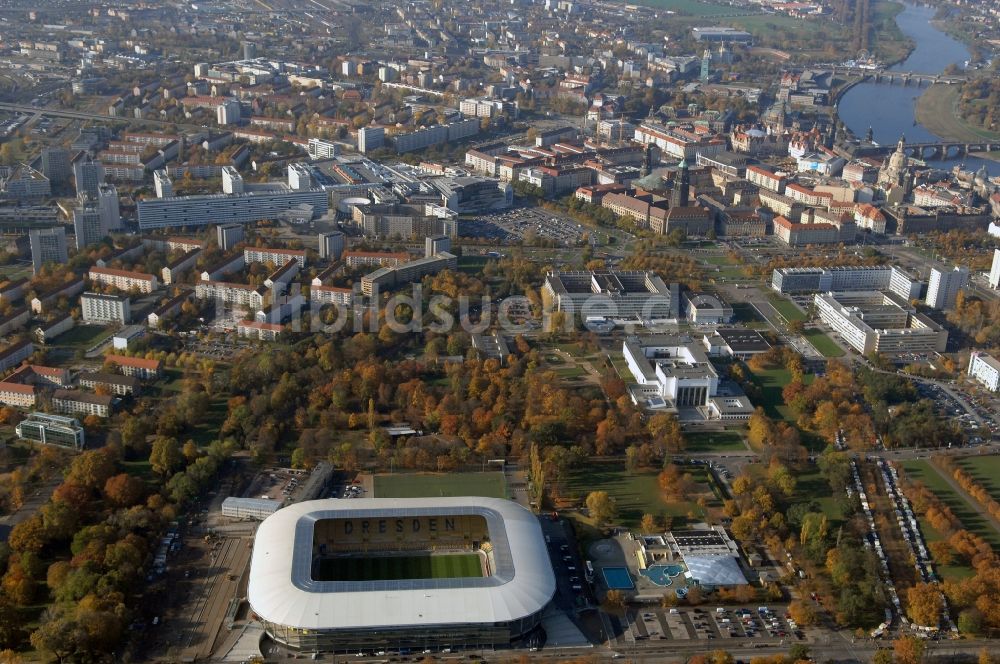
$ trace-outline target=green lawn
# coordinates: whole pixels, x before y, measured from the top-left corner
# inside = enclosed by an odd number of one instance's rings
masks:
[[[566,379],[574,379],[586,376],[586,371],[575,365],[567,366],[559,367],[554,369],[555,373],[560,377]]]
[[[594,463],[575,469],[565,481],[565,490],[568,495],[578,497],[582,502],[591,491],[605,491],[616,500],[618,511],[616,524],[631,527],[638,527],[643,514],[649,513],[658,516],[672,516],[673,527],[682,526],[687,520],[689,513],[693,513],[698,520],[704,517],[704,511],[696,502],[697,496],[691,496],[692,500],[665,502],[657,481],[658,471],[646,470],[629,472],[622,463]],[[685,466],[684,470],[692,474],[696,482],[705,483],[709,481],[704,466]],[[711,495],[709,506],[717,504],[717,499]]]
[[[785,405],[782,390],[791,380],[791,373],[782,367],[772,369],[750,370],[753,382],[761,388],[761,403],[755,404],[763,407],[767,415],[773,419],[782,419],[792,423],[796,420],[796,416],[789,407]],[[802,381],[806,384],[810,384],[815,377],[811,374],[805,374]]]
[[[799,321],[803,321],[807,320],[807,316],[791,301],[776,294],[772,294],[767,298],[771,304],[788,322]]]
[[[481,272],[483,268],[486,264],[489,258],[485,256],[463,256],[458,258],[458,270],[464,272],[474,274]]]
[[[828,518],[831,522],[842,522],[843,518],[828,481],[824,479],[818,470],[810,470],[796,474],[796,484],[795,495],[796,502],[816,501],[823,512]]]
[[[458,473],[414,473],[380,474],[374,476],[374,495],[379,498],[404,498],[454,496],[506,497],[506,483],[503,473],[499,471],[486,472]]]
[[[743,437],[739,432],[731,431],[721,432],[699,432],[685,435],[686,446],[685,451],[693,453],[716,452],[745,452],[747,449],[743,441]]]
[[[80,347],[85,349],[93,346],[101,339],[102,335],[111,335],[104,326],[90,325],[77,325],[54,339],[51,345],[73,346]]]
[[[465,554],[421,555],[329,558],[319,560],[316,572],[316,580],[325,581],[363,581],[465,578],[482,578],[481,560],[478,554]]]
[[[121,465],[126,473],[147,481],[152,478],[153,474],[150,461],[146,460],[147,461],[122,461]]]
[[[721,255],[719,256],[709,256],[701,258],[702,261],[708,264],[722,267],[736,265],[728,255]]]
[[[7,280],[14,281],[23,278],[30,278],[32,275],[32,270],[31,266],[27,266],[15,264],[0,266],[0,280]]]
[[[807,329],[804,335],[810,343],[819,352],[825,357],[830,358],[834,358],[841,357],[845,354],[842,348],[835,343],[828,335],[817,329]]]
[[[1000,455],[990,455],[986,456],[974,456],[958,459],[958,464],[989,492],[994,499],[1000,501]]]
[[[734,13],[737,9],[731,6],[706,2],[700,2],[697,0],[639,0],[639,4],[675,12],[697,16],[715,16],[726,15]]]
[[[949,507],[961,522],[964,528],[986,540],[995,550],[1000,551],[1000,534],[986,519],[982,517],[966,499],[954,490],[929,461],[920,459],[914,459],[901,462],[909,479],[919,481],[925,485]]]

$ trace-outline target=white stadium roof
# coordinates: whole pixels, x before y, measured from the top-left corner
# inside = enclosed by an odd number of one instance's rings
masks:
[[[555,593],[555,580],[538,518],[512,501],[494,498],[472,497],[450,497],[446,498],[319,500],[299,503],[280,510],[262,522],[255,537],[247,596],[253,611],[265,621],[301,629],[342,630],[384,627],[411,627],[482,623],[491,624],[521,619],[543,610]],[[494,551],[495,571],[489,578],[470,578],[352,582],[313,581],[311,577],[313,528],[317,520],[329,519],[432,516],[478,514],[486,519]]]

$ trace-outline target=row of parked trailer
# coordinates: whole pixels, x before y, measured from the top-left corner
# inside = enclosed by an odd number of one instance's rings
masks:
[[[902,616],[900,600],[889,570],[887,558],[878,534],[870,504],[859,472],[857,461],[851,460],[851,467],[855,489],[858,494],[861,506],[867,522],[869,531],[865,540],[865,547],[874,550],[879,560],[883,580],[892,604],[892,609],[886,608],[884,621],[871,632],[871,636],[876,638],[881,637],[890,627],[896,614]],[[848,486],[848,496],[851,491]]]
[[[924,582],[930,582],[936,580],[933,561],[930,556],[916,517],[907,498],[903,494],[899,487],[899,478],[896,468],[880,458],[877,463],[888,495],[892,499],[896,519],[913,559],[918,576]]]
[[[899,527],[903,535],[921,582],[938,584],[938,577],[935,571],[933,559],[930,555],[915,514],[909,501],[900,489],[897,467],[880,458],[877,462],[888,494],[893,501],[894,511]],[[947,600],[939,588],[942,604],[946,609],[943,613],[943,619],[951,631],[957,632],[957,627],[953,622],[947,608]],[[924,631],[936,631],[939,626],[922,626],[913,624],[915,628]]]

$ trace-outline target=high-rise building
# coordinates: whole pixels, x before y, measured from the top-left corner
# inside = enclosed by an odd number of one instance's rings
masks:
[[[72,162],[77,196],[81,198],[88,196],[98,198],[100,184],[104,184],[104,170],[101,162],[95,162],[88,154],[82,153]]]
[[[996,289],[1000,288],[1000,249],[995,249],[992,265],[989,275],[989,284],[992,288]]]
[[[224,251],[230,251],[239,243],[243,241],[245,236],[244,227],[239,224],[228,224],[216,227],[218,245]]]
[[[34,229],[29,232],[29,239],[32,259],[33,271],[36,275],[43,265],[50,262],[64,264],[68,259],[67,244],[65,232],[65,228],[61,226],[41,229]]]
[[[345,236],[340,230],[327,233],[319,233],[319,244],[318,250],[321,258],[327,260],[339,260],[343,252],[345,245]]]
[[[308,165],[301,163],[293,163],[288,165],[287,169],[288,183],[289,188],[296,191],[309,190],[314,186],[312,169]]]
[[[83,204],[73,210],[73,223],[77,249],[81,250],[88,245],[96,243],[103,239],[106,235],[103,231],[100,210],[91,204]]]
[[[221,125],[237,124],[241,117],[240,105],[238,101],[234,99],[230,99],[225,101],[217,107],[217,123]]]
[[[446,235],[434,235],[425,237],[425,257],[430,257],[443,252],[451,252],[451,238]]]
[[[154,171],[154,185],[157,198],[168,198],[173,196],[173,191],[172,182],[167,171],[164,169]]]
[[[310,138],[308,144],[308,150],[309,156],[313,159],[328,159],[336,157],[338,151],[337,144],[333,141],[317,138]]]
[[[958,292],[969,283],[969,269],[964,266],[956,266],[953,270],[947,271],[937,268],[931,270],[925,302],[927,306],[937,309],[946,310],[954,308]]]
[[[104,184],[99,187],[98,200],[98,209],[100,213],[102,233],[106,236],[109,232],[119,230],[121,227],[120,203],[116,187],[114,185]]]
[[[83,321],[89,323],[119,323],[125,326],[131,322],[130,300],[127,296],[103,294],[87,292],[82,294],[80,302]]]
[[[54,184],[62,184],[68,182],[72,173],[69,151],[63,148],[52,147],[48,147],[42,150],[41,157],[41,169],[43,174]]]
[[[232,166],[225,166],[222,170],[222,182],[224,194],[240,194],[244,193],[244,182],[242,177],[238,171]]]
[[[701,63],[700,80],[707,83],[711,76],[711,69],[710,69],[712,57],[711,51],[709,49],[705,49]]]
[[[365,153],[376,150],[384,146],[385,140],[385,130],[381,127],[363,127],[358,130],[358,152]]]
[[[257,46],[255,42],[251,41],[242,41],[243,55],[243,60],[254,60],[257,56]]]

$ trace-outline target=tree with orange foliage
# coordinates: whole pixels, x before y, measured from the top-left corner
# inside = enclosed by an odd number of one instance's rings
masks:
[[[919,625],[931,627],[936,627],[940,622],[943,609],[943,600],[939,589],[935,584],[923,583],[918,583],[907,590],[907,614],[913,621]]]
[[[896,664],[921,664],[924,655],[925,645],[922,640],[914,636],[903,636],[894,640],[893,645],[894,660]]]

